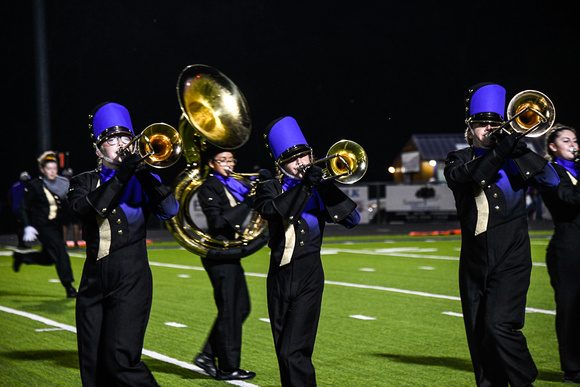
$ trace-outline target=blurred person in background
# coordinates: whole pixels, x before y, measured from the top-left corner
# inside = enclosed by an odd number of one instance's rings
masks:
[[[578,142],[575,128],[557,124],[546,136],[546,150],[548,159],[560,177],[560,182],[557,191],[542,192],[543,200],[551,214],[554,225],[554,232],[547,248],[546,255],[546,262],[552,285],[555,293],[556,309],[556,330],[559,348],[561,368],[564,373],[563,381],[569,383],[580,383],[580,332],[578,325],[580,318],[580,188],[578,182],[580,165],[578,158]]]
[[[32,242],[38,239],[42,246],[41,252],[36,250],[23,252],[16,250],[13,254],[14,259],[13,268],[15,272],[19,272],[21,264],[55,265],[59,278],[68,298],[75,298],[78,292],[72,285],[74,278],[69,257],[63,237],[63,230],[64,214],[68,208],[67,193],[69,186],[68,180],[58,175],[58,167],[56,154],[52,151],[46,151],[38,159],[38,163],[41,174],[38,178],[32,179],[26,188],[19,210],[20,220],[24,228],[23,242]]]

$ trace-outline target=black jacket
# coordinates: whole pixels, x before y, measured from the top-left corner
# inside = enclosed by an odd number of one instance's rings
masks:
[[[26,189],[20,205],[19,213],[23,226],[30,226],[39,227],[57,225],[63,224],[65,211],[69,207],[66,198],[60,197],[49,190],[44,183],[42,178],[37,178],[30,181]]]
[[[321,239],[313,242],[309,233],[308,225],[301,215],[308,201],[313,194],[312,189],[301,183],[283,192],[281,183],[277,180],[269,180],[258,184],[255,206],[263,218],[268,221],[270,235],[269,246],[271,250],[271,260],[278,265],[282,263],[285,256],[290,255],[290,260],[299,259],[315,249],[321,249]],[[353,225],[347,217],[356,210],[356,204],[332,182],[326,182],[316,188],[325,207],[322,215],[325,222],[338,223],[345,225]],[[324,222],[321,222],[321,227],[324,228]],[[316,242],[316,246],[309,245]]]

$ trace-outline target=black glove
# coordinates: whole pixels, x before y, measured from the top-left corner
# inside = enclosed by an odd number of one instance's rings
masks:
[[[305,176],[303,180],[308,187],[315,187],[319,185],[321,181],[323,176],[323,172],[322,168],[316,165],[312,165],[307,171]]]
[[[508,157],[514,149],[519,141],[521,137],[521,133],[514,132],[506,137],[495,147],[494,151],[498,157],[504,159]]]
[[[247,204],[249,206],[247,207],[253,208],[255,200],[255,194],[250,194],[252,195],[247,195],[244,199],[243,203]]]
[[[145,192],[149,199],[151,203],[155,205],[159,203],[168,196],[169,196],[171,192],[170,188],[166,186],[160,181],[150,172],[147,169],[143,164],[139,164],[134,173]]]
[[[512,151],[511,150],[510,158],[513,158],[521,156],[526,153],[527,147],[526,143],[522,141],[518,141],[516,144],[516,145]]]
[[[141,156],[137,154],[131,154],[125,158],[122,162],[119,168],[116,173],[116,177],[119,183],[123,184],[127,183],[135,172],[141,161]]]

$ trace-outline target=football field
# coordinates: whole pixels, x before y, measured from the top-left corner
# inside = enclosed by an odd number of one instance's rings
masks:
[[[462,320],[457,278],[460,241],[458,236],[354,236],[326,238],[322,253],[326,279],[321,317],[313,360],[319,386],[475,386]],[[65,292],[58,280],[54,267],[23,265],[17,274],[12,269],[11,249],[0,249],[0,386],[80,386],[74,313],[75,299],[65,299]],[[208,377],[191,361],[202,347],[216,314],[211,285],[198,257],[173,242],[149,244],[149,258],[154,280],[154,299],[142,357],[161,386],[217,386],[226,384]],[[524,332],[540,374],[534,386],[560,385],[561,375],[554,324],[555,304],[545,263],[545,251],[549,237],[544,233],[532,234],[533,269]],[[257,372],[257,377],[249,382],[232,382],[233,385],[271,387],[280,385],[277,363],[267,314],[266,289],[269,249],[265,248],[243,260],[253,310],[244,325],[241,368]],[[84,259],[84,249],[70,249],[76,287],[80,281]]]

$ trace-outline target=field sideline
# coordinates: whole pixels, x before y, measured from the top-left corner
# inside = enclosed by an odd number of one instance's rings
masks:
[[[457,237],[352,236],[327,238],[322,250],[326,281],[322,313],[314,356],[318,386],[475,386],[464,332],[457,281],[458,258],[460,243]],[[19,273],[13,273],[11,249],[0,249],[0,386],[80,386],[74,318],[74,300],[66,299],[53,267],[23,265]],[[161,386],[215,386],[224,384],[208,377],[190,362],[202,346],[216,313],[211,286],[199,258],[181,248],[174,241],[150,244],[149,257],[154,279],[154,300],[145,342],[143,358]],[[554,325],[555,306],[544,259],[548,236],[537,235],[532,239],[533,267],[524,332],[540,374],[534,386],[560,385],[561,376]],[[258,377],[248,383],[235,381],[234,385],[271,387],[280,385],[276,360],[268,319],[265,296],[265,287],[269,250],[265,248],[243,261],[252,303],[252,312],[245,324],[242,354],[242,368],[255,371]],[[78,286],[84,262],[84,249],[70,249],[71,261]]]

